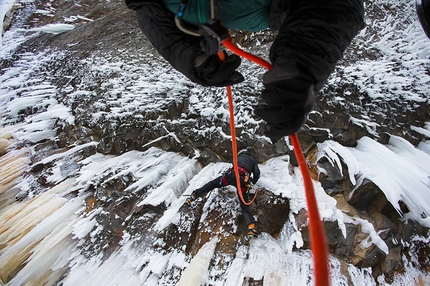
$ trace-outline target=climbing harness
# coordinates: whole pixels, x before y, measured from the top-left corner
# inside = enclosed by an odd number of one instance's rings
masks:
[[[328,250],[324,228],[319,214],[313,184],[305,157],[301,148],[300,143],[296,134],[290,136],[302,175],[304,183],[308,211],[310,236],[311,240],[311,249],[313,254],[314,264],[315,285],[322,286],[330,285]],[[212,48],[218,47],[218,55],[221,61],[225,60],[225,55],[221,50],[223,46],[232,52],[249,60],[269,70],[273,67],[271,64],[264,60],[239,48],[232,43],[228,29],[223,26],[219,20],[215,19],[216,14],[214,0],[211,0],[212,19],[210,20],[208,25],[202,25],[205,27],[199,29],[199,32],[194,34],[204,38],[205,41],[214,42],[211,46],[209,51],[213,52]],[[234,110],[231,85],[226,87],[228,99],[230,119],[230,128],[232,140],[233,167],[235,173],[238,193],[241,200],[245,205],[250,205],[256,197],[256,193],[253,200],[246,202],[241,191],[240,182],[240,176],[237,155],[237,147],[234,117]],[[184,22],[178,21],[181,26]],[[182,9],[182,14],[185,7],[185,5]],[[180,29],[185,32],[183,29],[184,25]],[[222,28],[226,30],[221,32]],[[187,3],[187,0],[182,1]]]
[[[252,195],[252,199],[250,201],[248,196],[246,200],[244,197],[242,203],[246,203],[248,205],[252,203],[255,200],[258,193],[258,189],[254,187],[251,183],[250,178],[250,173],[245,169],[239,166],[238,167],[239,177],[244,179],[241,180],[244,183],[243,186],[239,186],[243,184],[239,184],[237,188],[238,192],[242,194],[246,192],[247,196]],[[228,177],[232,176],[231,175],[231,174],[235,174],[235,170],[234,167],[231,167],[222,173],[220,180],[220,185],[224,185],[225,186],[229,185]],[[235,175],[236,185],[237,183],[237,179]]]

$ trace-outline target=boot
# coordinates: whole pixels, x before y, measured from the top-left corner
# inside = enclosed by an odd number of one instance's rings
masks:
[[[253,223],[252,223],[248,225],[248,237],[254,237],[254,238],[258,236],[261,233],[255,228],[255,224]]]
[[[197,199],[194,194],[193,192],[187,199],[186,201],[188,204],[192,204],[192,202],[193,202]]]

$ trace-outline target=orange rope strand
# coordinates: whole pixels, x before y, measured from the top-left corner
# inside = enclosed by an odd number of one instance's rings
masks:
[[[314,258],[314,267],[315,285],[322,286],[326,286],[330,285],[329,265],[328,256],[328,247],[327,247],[325,231],[319,215],[313,184],[308,167],[299,142],[298,138],[296,134],[292,134],[290,137],[294,148],[294,152],[298,161],[304,182],[308,211],[310,236],[311,242],[311,248]],[[233,158],[236,177],[238,187],[240,188],[240,182],[237,165],[237,156],[236,137],[234,123],[234,114],[232,111],[231,87],[227,87],[227,93],[229,98],[230,112],[230,126],[232,137]],[[269,70],[272,68],[271,64],[264,60],[243,50],[232,44],[231,39],[223,41],[223,44],[226,48],[239,55],[264,67]],[[244,202],[243,197],[239,191],[242,201]]]
[[[226,40],[221,43],[225,46],[225,47],[234,53],[247,59],[254,62],[259,65],[264,67],[269,70],[272,68],[272,65],[266,61],[258,57],[239,48],[232,43],[231,40]]]
[[[289,136],[294,146],[294,151],[301,171],[304,183],[307,204],[308,208],[309,226],[311,242],[311,249],[313,253],[314,259],[315,285],[330,285],[328,251],[325,232],[322,222],[319,215],[317,202],[316,200],[315,193],[309,170],[296,133]]]
[[[241,187],[239,170],[238,170],[237,147],[236,134],[234,118],[234,106],[231,86],[227,86],[226,88],[228,100],[230,119],[230,129],[232,140],[233,167],[234,169],[236,180],[237,190],[240,198],[243,204],[248,205],[252,204],[252,202],[256,199],[258,191],[256,191],[253,198],[250,202],[246,202],[243,196]],[[218,52],[218,56],[223,62],[225,59],[224,52],[220,51],[222,52]]]
[[[236,135],[234,117],[234,109],[232,95],[232,91],[231,86],[226,86],[227,92],[229,106],[230,118],[230,129],[232,140],[233,167],[235,174],[236,179],[237,191],[241,200],[243,204],[248,205],[252,204],[252,202],[256,199],[258,190],[255,194],[253,198],[250,202],[246,202],[246,200],[244,199],[241,187],[239,170],[238,167],[237,148]]]

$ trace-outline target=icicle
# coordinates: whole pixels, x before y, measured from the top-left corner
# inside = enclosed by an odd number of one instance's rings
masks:
[[[0,194],[2,194],[14,186],[17,182],[18,178],[22,175],[29,164],[29,160],[27,156],[28,152],[26,149],[16,151],[7,153],[0,158]]]
[[[12,212],[7,208],[0,219],[3,223],[0,227],[0,247],[1,251],[0,262],[0,280],[7,281],[10,277],[30,255],[36,244],[47,235],[61,220],[54,224],[43,227],[46,223],[48,217],[63,206],[68,201],[64,198],[55,195],[69,189],[75,179],[69,179],[56,186],[50,190],[38,196],[25,204],[19,203],[22,207],[18,209],[11,207],[14,211]],[[37,231],[33,229],[40,229]]]
[[[81,196],[70,201],[44,221],[38,226],[28,233],[27,238],[23,240],[22,244],[31,239],[37,240],[40,231],[45,231],[45,228],[49,228],[49,232],[32,250],[32,254],[27,260],[25,265],[8,284],[14,285],[53,285],[60,280],[63,275],[68,269],[69,259],[72,256],[75,245],[72,240],[72,234],[75,223],[80,219],[75,213],[82,208],[84,200]],[[19,249],[20,245],[15,248]],[[8,252],[13,254],[13,251]]]
[[[0,137],[0,154],[3,154],[8,146],[10,145],[9,140]]]
[[[195,286],[204,285],[207,279],[208,271],[209,264],[214,254],[215,248],[219,238],[215,236],[201,248],[194,258],[191,261],[189,265],[182,274],[181,278],[176,286]]]

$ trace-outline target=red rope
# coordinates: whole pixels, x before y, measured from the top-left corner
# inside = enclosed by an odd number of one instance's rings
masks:
[[[303,154],[298,138],[296,134],[292,134],[290,137],[293,145],[295,154],[303,177],[307,203],[309,222],[309,227],[311,243],[311,249],[313,254],[314,266],[315,285],[322,286],[330,285],[328,253],[325,231],[319,215],[313,184],[307,164],[306,160]],[[233,157],[233,161],[236,175],[237,185],[240,191],[240,182],[237,163],[237,155],[236,136],[234,124],[234,117],[232,102],[231,88],[230,86],[226,88],[229,99],[230,119],[230,126],[232,138]],[[223,41],[223,45],[228,49],[234,53],[258,64],[269,70],[272,68],[272,65],[266,61],[258,57],[243,50],[232,44],[231,39]],[[244,202],[241,192],[239,191],[242,201]]]
[[[232,140],[233,167],[236,179],[237,191],[241,200],[243,204],[248,205],[252,204],[252,202],[256,199],[258,191],[256,191],[252,200],[248,202],[244,199],[241,187],[240,179],[240,175],[238,167],[237,148],[236,134],[234,118],[234,108],[231,85],[226,87],[228,100],[230,119],[230,129]],[[223,61],[225,60],[225,56],[223,52],[218,53],[219,58]]]
[[[230,39],[222,42],[223,45],[228,49],[234,53],[247,59],[254,62],[259,65],[264,67],[269,70],[272,68],[272,65],[266,61],[258,57],[239,48],[232,43]]]
[[[240,175],[238,167],[237,148],[236,135],[234,119],[234,112],[232,94],[231,86],[226,86],[227,92],[229,106],[230,118],[230,128],[232,140],[233,165],[234,170],[236,179],[237,189],[240,198],[243,204],[248,205],[252,204],[252,203],[255,199],[257,196],[257,190],[253,198],[250,202],[248,202],[244,199],[240,181]]]
[[[290,137],[294,147],[294,151],[303,177],[308,211],[311,246],[314,257],[315,281],[315,285],[330,285],[329,274],[328,249],[327,247],[325,231],[319,215],[318,208],[312,181],[305,157],[304,157],[298,138],[296,134],[292,134]]]

